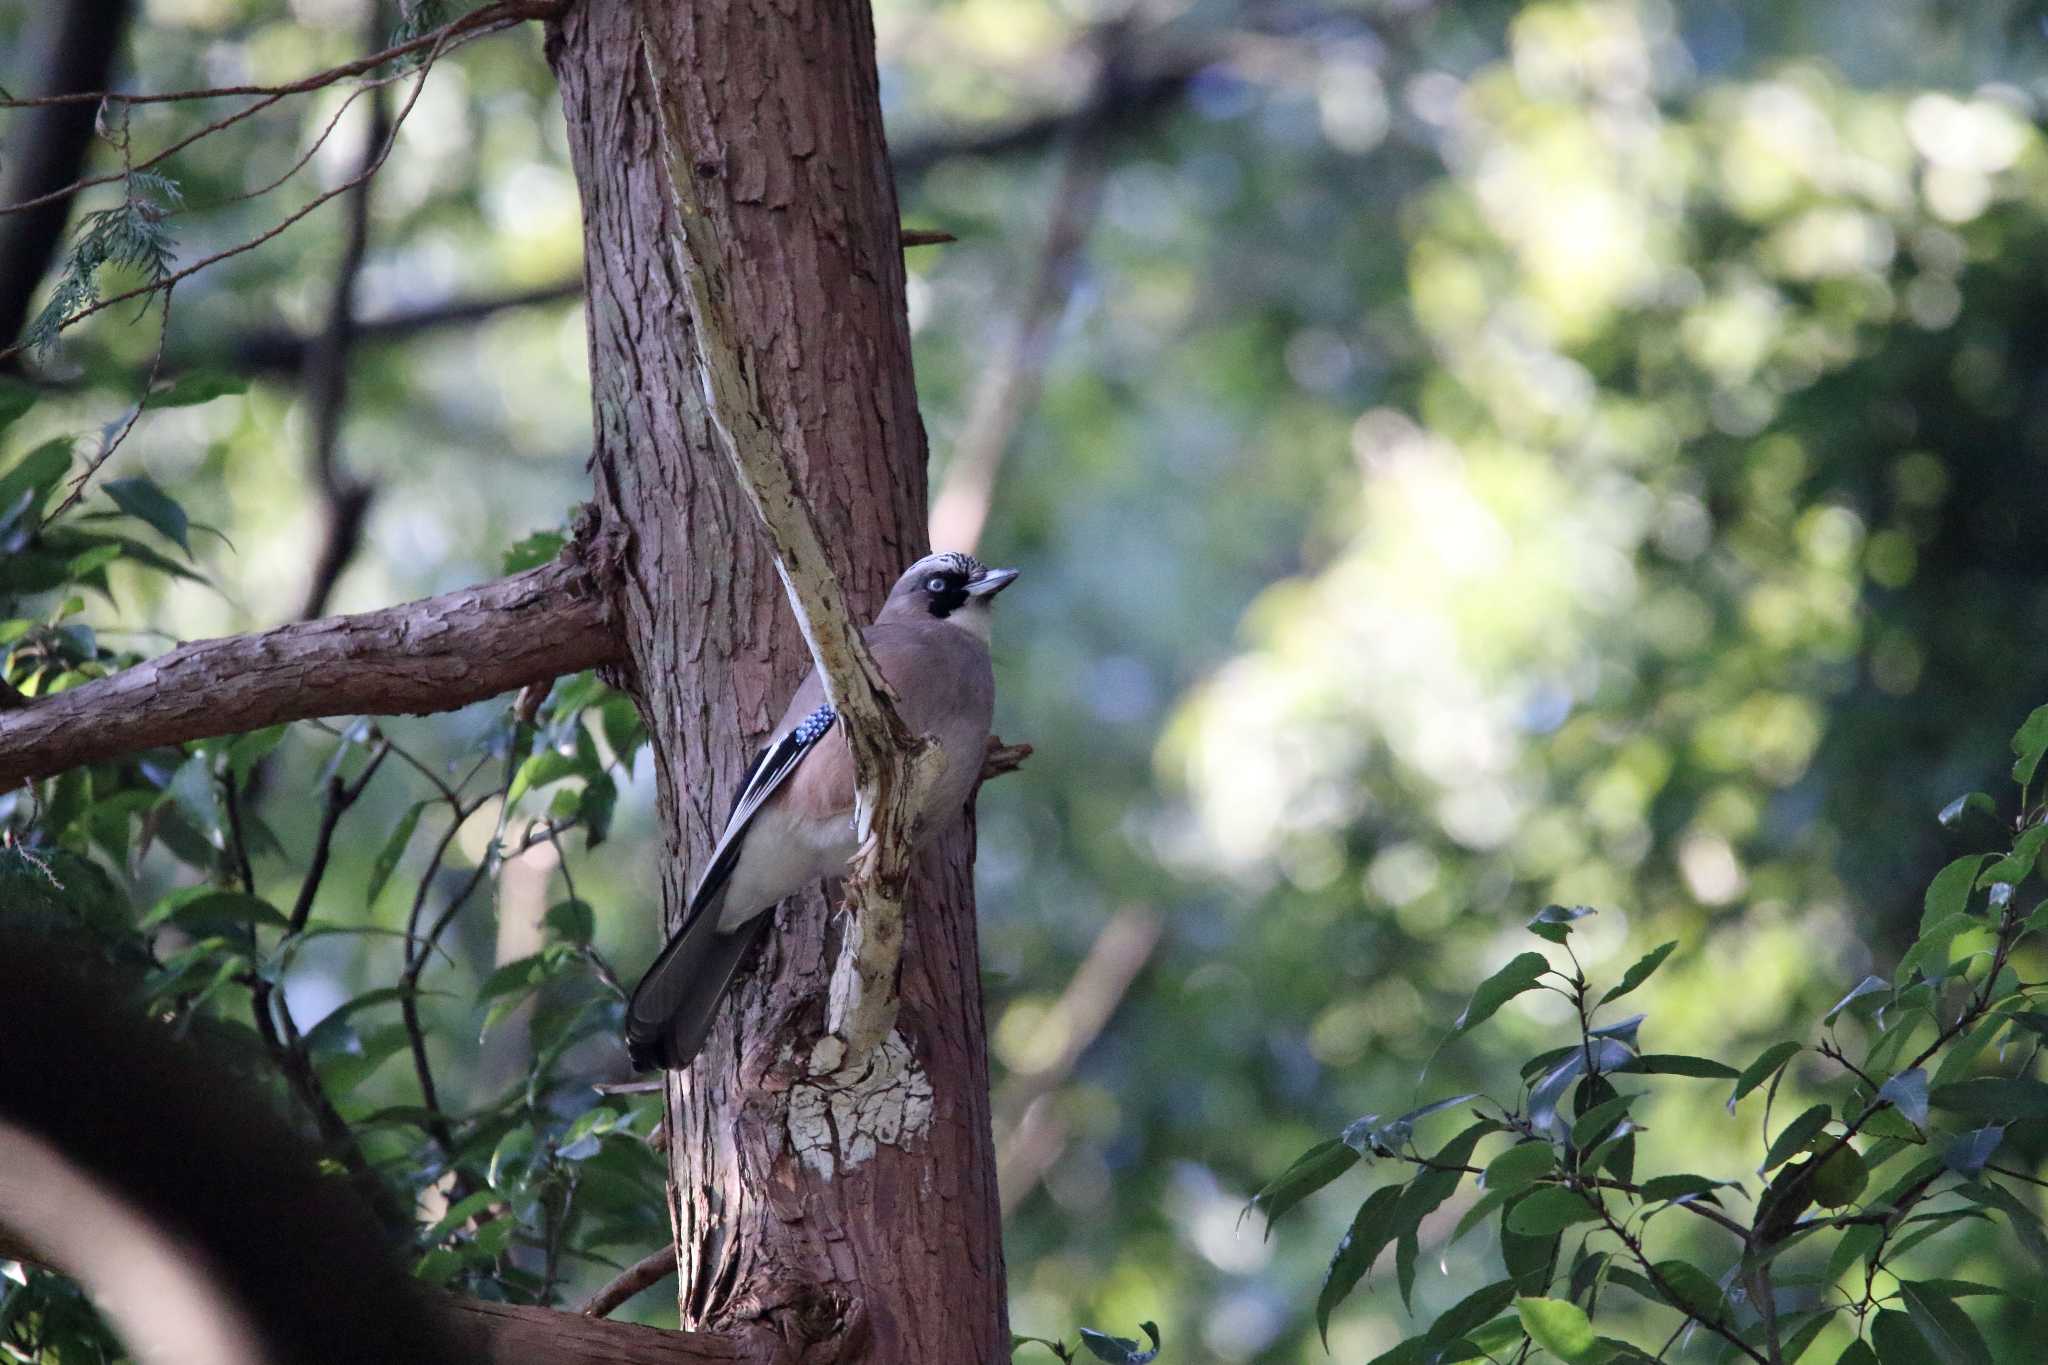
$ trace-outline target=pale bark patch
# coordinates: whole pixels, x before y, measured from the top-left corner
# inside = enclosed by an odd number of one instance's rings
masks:
[[[899,1031],[892,1029],[861,1063],[855,1076],[799,1081],[791,1087],[786,1122],[792,1148],[806,1167],[827,1181],[872,1159],[881,1145],[907,1149],[930,1130],[934,1113],[932,1084]]]

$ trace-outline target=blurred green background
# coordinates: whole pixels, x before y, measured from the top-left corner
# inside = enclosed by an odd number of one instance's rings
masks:
[[[1599,907],[1574,942],[1596,977],[1670,937],[1682,948],[1641,997],[1647,1043],[1742,1062],[1778,1035],[1806,1036],[1829,1003],[1911,941],[1924,884],[1948,853],[1933,813],[2002,770],[2010,732],[2048,688],[2048,167],[2048,34],[2034,5],[1914,0],[1319,4],[1285,0],[880,0],[875,19],[906,222],[960,239],[909,251],[910,307],[936,490],[972,450],[992,477],[980,557],[1026,570],[997,635],[1000,733],[1038,753],[982,795],[979,873],[1015,1329],[1037,1335],[1158,1320],[1175,1362],[1323,1360],[1309,1311],[1324,1263],[1372,1175],[1356,1173],[1268,1239],[1245,1199],[1303,1148],[1354,1118],[1476,1088],[1513,1098],[1513,1060],[1564,1034],[1557,1000],[1524,996],[1491,1032],[1437,1048],[1474,981],[1526,946],[1519,925],[1547,901]],[[537,30],[486,37],[436,65],[373,188],[334,469],[376,491],[328,610],[366,609],[492,577],[515,540],[560,525],[584,492],[589,420],[577,194]],[[245,373],[248,393],[145,415],[107,472],[152,477],[224,535],[193,542],[210,587],[127,573],[83,617],[124,648],[271,625],[301,611],[323,522],[317,413],[290,346],[323,328],[347,237],[341,204],[178,288],[164,367]],[[125,44],[127,81],[145,88],[284,79],[364,51],[364,0],[144,0]],[[362,105],[277,195],[224,204],[286,172],[344,99],[329,89],[245,120],[167,163],[192,210],[173,220],[181,263],[249,236],[357,164]],[[120,417],[148,368],[158,331],[123,309],[94,319],[37,366],[52,392],[8,437],[8,452]],[[630,976],[657,947],[651,774],[644,754],[623,788],[611,847],[568,862],[606,958]],[[511,872],[457,920],[428,1005],[441,1078],[457,1109],[500,1084],[474,995],[506,944],[492,911],[524,893]],[[1648,1115],[1643,1160],[1737,1178],[1755,1165],[1755,1117],[1725,1115],[1720,1086],[1684,1083]],[[300,726],[269,775],[265,877],[301,867],[331,739]],[[390,945],[339,937],[308,948],[286,985],[302,1027],[395,971]],[[322,894],[357,915],[384,835],[424,792],[395,770],[369,789]],[[1359,1294],[1332,1320],[1330,1355],[1363,1362],[1404,1335],[1393,1294]],[[496,726],[503,704],[387,727],[431,763],[460,761]],[[1940,1271],[2003,1284],[2034,1272],[1992,1231],[1928,1249]],[[1419,1313],[1458,1300],[1495,1250],[1474,1235],[1439,1259],[1426,1240]],[[0,81],[32,88],[22,57],[42,5],[0,4]],[[135,112],[135,145],[166,146],[203,116],[173,105]],[[396,923],[429,851],[422,836],[368,913]],[[409,1103],[412,1074],[396,1062],[362,1080],[362,1106]],[[375,324],[528,293],[479,317],[380,331]],[[179,874],[161,847],[122,870],[153,896]],[[2032,1340],[2024,1301],[1979,1314],[2007,1344]],[[449,877],[484,854],[483,820],[456,841]],[[666,1287],[635,1301],[639,1317],[674,1322]]]

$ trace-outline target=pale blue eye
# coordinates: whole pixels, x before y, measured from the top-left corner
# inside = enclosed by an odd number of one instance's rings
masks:
[[[928,580],[926,585],[927,591],[935,594],[944,593],[948,588],[948,582],[944,577],[934,576]]]

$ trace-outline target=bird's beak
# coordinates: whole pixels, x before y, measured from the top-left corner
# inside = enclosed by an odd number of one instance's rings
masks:
[[[1019,569],[988,569],[982,577],[968,584],[965,589],[970,596],[980,598],[992,598],[1012,583],[1019,575]]]

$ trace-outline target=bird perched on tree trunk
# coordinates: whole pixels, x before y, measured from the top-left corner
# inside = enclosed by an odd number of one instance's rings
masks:
[[[755,760],[681,925],[639,983],[626,1010],[626,1042],[635,1069],[685,1068],[702,1048],[718,1004],[752,945],[772,923],[772,908],[813,881],[842,872],[856,850],[854,772],[847,740],[815,669],[798,687],[768,743]],[[935,738],[947,763],[916,818],[920,837],[930,836],[966,806],[981,768],[992,721],[993,679],[989,646],[993,599],[1017,577],[1016,569],[988,569],[967,554],[943,553],[921,558],[898,579],[875,623],[862,632],[882,674],[896,695],[907,727]]]

